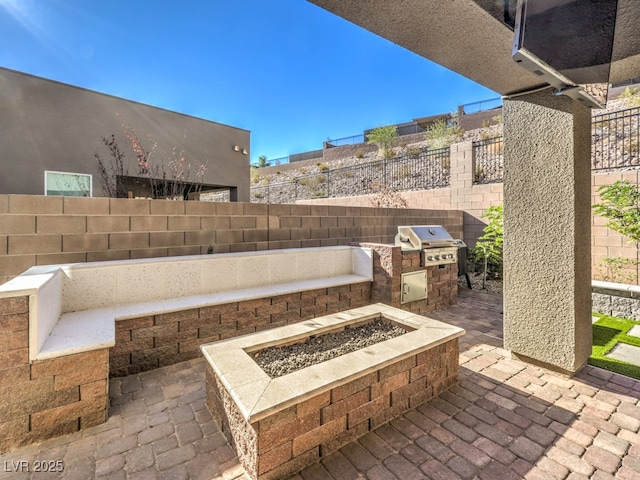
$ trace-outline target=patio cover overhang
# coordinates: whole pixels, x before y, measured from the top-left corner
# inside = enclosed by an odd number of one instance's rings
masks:
[[[398,1],[378,0],[307,0],[366,29],[495,91],[503,95],[526,91],[545,85],[538,76],[517,65],[511,58],[514,35],[513,29],[504,21],[506,15],[514,15],[517,0],[402,0]],[[638,0],[619,0],[614,49],[615,56],[610,79],[612,83],[627,80],[640,72],[640,36],[635,34],[640,23],[640,8],[633,4]]]
[[[505,231],[504,254],[504,323],[505,345],[514,357],[572,375],[585,365],[591,352],[592,336],[591,328],[590,199],[590,110],[566,96],[555,96],[550,89],[537,91],[546,85],[541,78],[518,65],[512,60],[513,22],[517,0],[473,0],[307,0],[395,43],[508,97],[504,104],[504,156],[505,174],[504,189]],[[635,0],[619,0],[615,25],[610,82],[620,81],[640,74],[640,39],[634,38],[633,27],[640,15],[640,4]]]

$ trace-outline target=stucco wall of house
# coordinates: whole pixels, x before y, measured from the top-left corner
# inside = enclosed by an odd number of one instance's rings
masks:
[[[249,201],[249,175],[250,131],[162,109],[6,69],[0,68],[0,164],[4,171],[0,178],[0,194],[21,194],[42,195],[44,191],[44,170],[93,174],[93,196],[103,196],[98,175],[98,163],[94,156],[97,150],[109,161],[109,152],[100,139],[114,134],[121,149],[127,155],[129,174],[136,174],[136,159],[130,142],[123,132],[123,121],[134,127],[145,149],[150,150],[155,140],[169,158],[174,147],[180,150],[184,147],[187,160],[191,165],[192,179],[201,164],[208,166],[202,183],[236,188],[238,201]],[[239,151],[233,149],[237,144]]]

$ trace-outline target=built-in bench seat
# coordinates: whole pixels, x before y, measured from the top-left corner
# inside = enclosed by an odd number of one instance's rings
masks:
[[[115,321],[160,314],[304,291],[358,283],[373,280],[373,265],[371,249],[362,247],[337,246],[148,259],[88,263],[34,267],[0,287],[0,296],[29,295],[29,358],[32,362],[115,346]]]

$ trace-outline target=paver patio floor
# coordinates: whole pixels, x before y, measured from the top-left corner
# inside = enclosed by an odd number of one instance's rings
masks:
[[[640,479],[640,382],[588,366],[572,379],[513,360],[502,347],[501,297],[489,294],[461,291],[458,306],[430,315],[468,330],[460,343],[460,385],[353,442],[296,475],[294,480],[329,479],[480,479],[484,480],[535,479]],[[97,427],[15,451],[0,456],[0,478],[137,479],[248,479],[204,405],[204,361],[200,359],[111,381],[110,390],[112,405],[108,422]],[[64,473],[13,472],[21,466],[33,466],[35,460],[64,461]]]

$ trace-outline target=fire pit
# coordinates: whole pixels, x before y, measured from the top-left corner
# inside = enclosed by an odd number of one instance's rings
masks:
[[[458,380],[458,337],[465,333],[463,329],[381,304],[376,304],[295,324],[201,346],[208,363],[207,374],[207,404],[218,424],[234,447],[248,475],[255,479],[279,478],[291,475],[347,443],[447,389]],[[338,331],[379,318],[399,326],[408,333],[273,379],[259,367],[252,357],[265,348],[303,342],[310,337]]]

